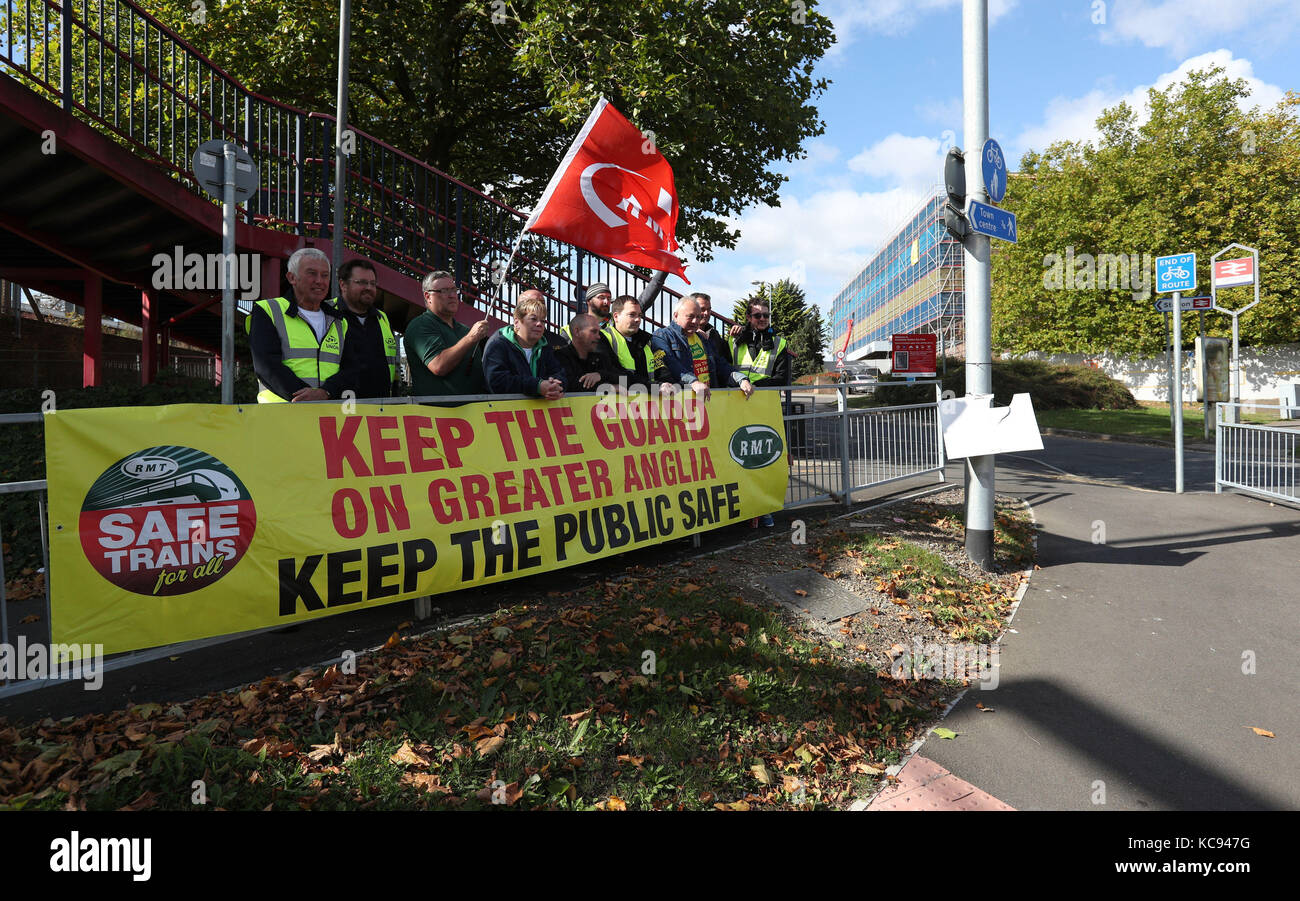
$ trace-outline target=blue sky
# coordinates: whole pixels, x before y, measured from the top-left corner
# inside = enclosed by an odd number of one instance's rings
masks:
[[[718,251],[710,263],[695,262],[686,247],[691,288],[670,276],[669,287],[708,292],[721,312],[750,290],[752,281],[788,277],[803,284],[810,299],[829,311],[831,299],[939,180],[943,156],[952,141],[962,147],[961,0],[826,0],[816,7],[835,22],[837,43],[820,63],[817,74],[833,82],[817,103],[827,130],[807,144],[807,158],[781,168],[789,176],[778,208],[751,208],[735,220],[742,233],[736,251]],[[1063,139],[1089,139],[1098,113],[1124,99],[1141,111],[1147,87],[1167,87],[1189,70],[1216,64],[1251,84],[1251,105],[1273,106],[1288,90],[1300,90],[1300,59],[1290,44],[1300,36],[1300,0],[990,0],[989,55],[990,134],[1001,143],[1014,170],[1024,152]]]

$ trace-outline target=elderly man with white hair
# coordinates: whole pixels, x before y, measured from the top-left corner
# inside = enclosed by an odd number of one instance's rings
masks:
[[[674,382],[703,393],[705,398],[709,397],[711,388],[739,387],[747,399],[753,393],[753,387],[743,373],[737,370],[700,337],[699,330],[705,317],[697,300],[688,296],[679,301],[674,311],[672,324],[657,330],[651,342],[655,367],[665,367]]]
[[[289,257],[287,277],[291,287],[285,296],[257,301],[244,323],[249,335],[254,368],[259,380],[258,403],[297,402],[340,398],[345,390],[357,390],[360,371],[360,353],[355,341],[350,339],[347,324],[334,308],[324,302],[329,290],[331,269],[328,257],[320,249],[301,248]]]

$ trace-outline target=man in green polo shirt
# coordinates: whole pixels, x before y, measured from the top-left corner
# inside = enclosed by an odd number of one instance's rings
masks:
[[[482,365],[483,342],[495,329],[484,319],[469,327],[455,319],[460,303],[460,295],[451,272],[433,271],[422,280],[422,287],[426,310],[408,324],[403,338],[408,361],[412,374],[412,396],[487,394]]]

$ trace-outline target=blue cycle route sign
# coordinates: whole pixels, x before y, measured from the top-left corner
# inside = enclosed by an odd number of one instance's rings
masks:
[[[967,216],[970,227],[975,232],[1012,243],[1017,243],[1016,216],[1012,213],[971,199],[967,208]]]
[[[990,199],[994,203],[1000,203],[1005,195],[1007,183],[1007,171],[1004,157],[1001,147],[995,140],[990,138],[984,143],[981,153],[981,168],[984,184]]]
[[[1156,261],[1156,293],[1182,292],[1194,290],[1196,286],[1196,253],[1184,253],[1158,257]]]

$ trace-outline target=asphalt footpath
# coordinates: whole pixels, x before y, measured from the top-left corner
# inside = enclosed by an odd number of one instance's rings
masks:
[[[1007,805],[1020,810],[1251,810],[1300,808],[1300,704],[1300,511],[1247,496],[1214,492],[1212,452],[1187,451],[1184,494],[1174,494],[1173,448],[1045,436],[1043,451],[997,457],[996,491],[1028,500],[1038,521],[1038,567],[1001,646],[999,677],[991,690],[970,689],[942,724],[958,736],[927,739],[920,756]]]

